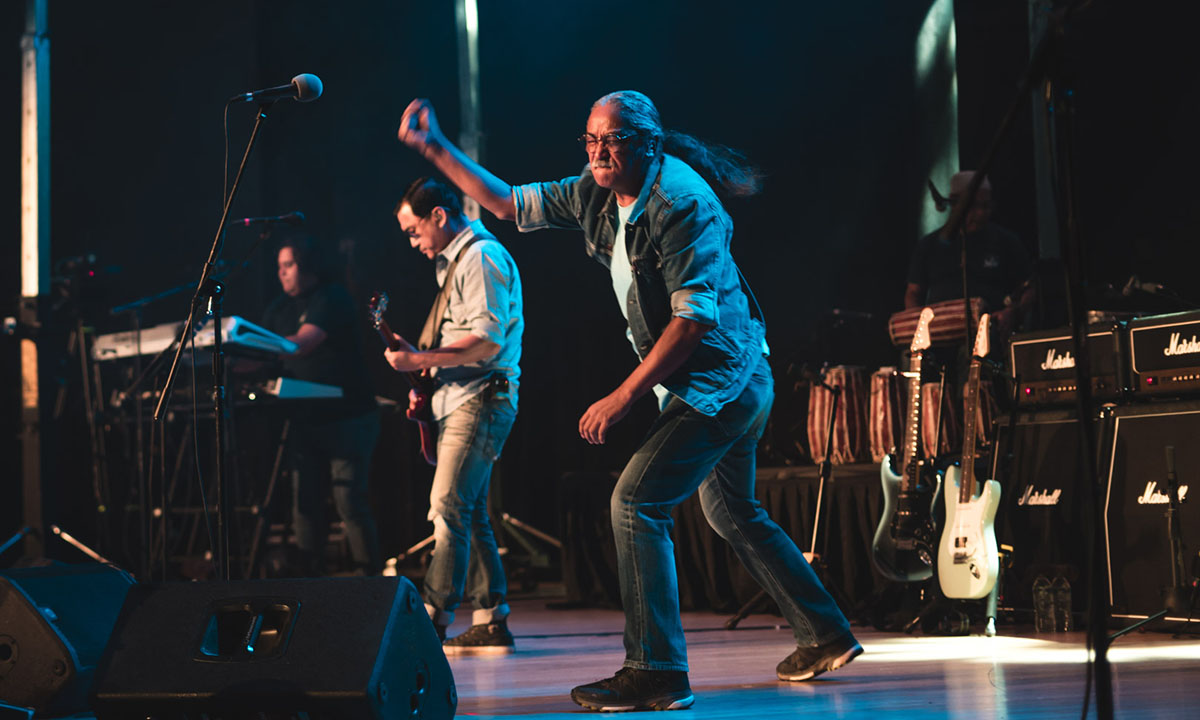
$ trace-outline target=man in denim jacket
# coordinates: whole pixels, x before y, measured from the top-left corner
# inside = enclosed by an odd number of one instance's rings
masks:
[[[401,141],[419,151],[457,185],[500,218],[516,221],[522,232],[551,227],[583,230],[588,253],[608,268],[640,364],[613,392],[591,405],[579,420],[579,435],[592,444],[604,443],[608,429],[626,415],[634,401],[654,389],[662,412],[621,474],[610,502],[625,616],[625,665],[611,678],[574,688],[571,698],[587,708],[604,711],[687,708],[692,702],[671,538],[671,510],[698,488],[705,517],[777,603],[793,629],[799,648],[776,667],[780,680],[805,680],[843,665],[862,652],[843,615],[793,542],[764,512],[754,496],[755,452],[774,397],[760,313],[752,312],[749,292],[730,254],[732,223],[714,190],[734,195],[756,193],[759,178],[733,150],[705,145],[687,135],[664,131],[652,101],[640,92],[624,91],[604,96],[593,105],[581,140],[590,162],[581,175],[558,181],[511,187],[469,158],[443,136],[429,102],[415,99],[405,111],[398,134]]]

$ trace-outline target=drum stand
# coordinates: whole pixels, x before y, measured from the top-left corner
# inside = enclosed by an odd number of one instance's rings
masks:
[[[832,394],[832,400],[827,418],[824,454],[823,459],[819,466],[818,481],[818,491],[814,515],[813,529],[809,552],[803,553],[820,581],[833,597],[838,606],[844,610],[849,610],[849,603],[844,593],[832,579],[822,557],[816,550],[826,484],[832,482],[832,445],[835,423],[841,395],[843,388],[837,385],[832,386],[824,382],[824,373],[817,383]],[[729,630],[736,629],[741,620],[748,616],[767,594],[765,590],[760,590],[724,623],[724,627]],[[826,534],[824,548],[828,547],[828,534]]]

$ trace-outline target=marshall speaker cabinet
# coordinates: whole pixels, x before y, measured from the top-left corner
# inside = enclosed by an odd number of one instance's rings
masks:
[[[1018,402],[1021,407],[1043,407],[1068,406],[1075,402],[1076,387],[1074,347],[1070,327],[1017,335],[1010,341],[1010,367],[1019,380]],[[1125,336],[1123,327],[1116,322],[1089,325],[1087,340],[1093,395],[1097,400],[1116,400],[1127,386],[1123,348]]]
[[[96,674],[92,704],[98,718],[239,718],[289,714],[321,720],[447,719],[454,717],[457,697],[450,668],[417,590],[407,579],[363,577],[310,579],[155,583],[135,586],[129,593]]]
[[[1113,441],[1107,458],[1102,458],[1101,471],[1107,471],[1109,479],[1105,508],[1105,538],[1110,600],[1114,617],[1147,617],[1165,608],[1164,590],[1171,585],[1171,556],[1165,512],[1168,507],[1166,446],[1174,447],[1183,548],[1184,584],[1190,584],[1196,569],[1195,560],[1200,549],[1200,500],[1190,496],[1200,491],[1200,402],[1180,402],[1117,408],[1113,422]],[[1179,618],[1173,612],[1167,619],[1185,620],[1186,611]]]
[[[1085,563],[1085,522],[1079,475],[1079,427],[1074,410],[1042,410],[1020,413],[1010,439],[1007,421],[999,420],[990,476],[1003,486],[1001,506],[996,519],[997,540],[1013,547],[1011,568],[1005,572],[1003,583],[1005,606],[1032,608],[1031,583],[1038,574],[1063,575],[1074,585],[1081,579]],[[1073,593],[1074,608],[1082,609],[1086,593]]]
[[[1131,385],[1133,390],[1139,397],[1200,395],[1200,311],[1187,312],[1138,318],[1129,323]]]

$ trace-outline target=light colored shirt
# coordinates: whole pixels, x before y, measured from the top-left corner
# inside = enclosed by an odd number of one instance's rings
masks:
[[[484,226],[480,220],[474,220],[435,257],[436,276],[439,288],[446,283],[449,263],[472,238],[480,238],[464,251],[455,270],[444,320],[441,325],[438,346],[449,345],[469,334],[495,343],[501,347],[496,355],[483,361],[460,366],[438,368],[433,372],[438,386],[431,400],[431,409],[435,419],[441,420],[483,389],[488,379],[495,375],[506,375],[509,381],[509,400],[517,408],[522,335],[524,326],[521,284],[517,266],[508,251]]]
[[[633,277],[632,267],[629,262],[626,244],[626,225],[638,204],[636,201],[627,206],[617,205],[617,225],[610,268],[612,283],[618,304],[627,322],[629,318],[629,309],[628,296],[632,285]],[[653,388],[660,410],[665,407],[670,395],[667,389],[660,384],[656,384]],[[636,354],[637,346],[631,330],[627,324],[626,335]]]

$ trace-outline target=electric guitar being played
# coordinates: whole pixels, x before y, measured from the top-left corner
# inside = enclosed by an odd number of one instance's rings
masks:
[[[426,462],[431,465],[437,465],[436,436],[433,430],[433,420],[430,403],[430,397],[432,393],[432,382],[428,374],[408,371],[400,373],[411,387],[410,404],[405,416],[419,425],[421,452]],[[386,347],[394,351],[413,349],[411,345],[394,334],[383,317],[388,304],[388,295],[383,292],[375,292],[367,304],[373,326],[378,332]]]
[[[976,417],[979,401],[981,359],[989,352],[989,315],[983,314],[980,320],[966,387],[964,437],[961,465],[949,467],[946,471],[944,494],[946,520],[938,550],[938,577],[943,592],[948,598],[965,599],[979,599],[989,594],[998,578],[999,559],[994,528],[994,521],[1001,495],[1001,486],[994,480],[983,480],[976,496],[975,468],[977,429]]]
[[[929,326],[934,316],[933,309],[925,308],[921,314],[911,345],[910,371],[903,374],[908,378],[907,425],[899,459],[893,454],[882,461],[881,469],[884,509],[872,545],[874,565],[888,579],[903,582],[916,582],[932,577],[936,537],[932,516],[932,506],[936,499],[935,486],[922,481],[926,468],[920,452],[921,438],[921,368],[923,352],[930,346]]]

